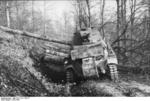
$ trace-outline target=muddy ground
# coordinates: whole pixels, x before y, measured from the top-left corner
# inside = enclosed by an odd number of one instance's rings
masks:
[[[94,79],[96,80],[91,79],[89,80],[81,81],[72,85],[70,89],[69,94],[65,91],[67,91],[67,85],[58,83],[60,84],[54,83],[54,84],[58,91],[57,94],[55,91],[57,90],[50,90],[55,92],[52,92],[53,96],[98,96],[102,97],[111,96],[119,97],[123,96],[128,97],[141,97],[150,96],[150,83],[149,85],[150,79],[148,78],[150,78],[149,74],[134,73],[130,71],[121,71],[124,69],[120,69],[119,72],[119,80],[118,82],[114,82],[109,79],[106,77],[105,76],[99,79]],[[51,78],[46,78],[49,79]],[[45,81],[47,81],[46,79]],[[50,83],[49,81],[48,83]]]
[[[90,80],[82,83],[77,86],[74,86],[72,89],[72,96],[102,96],[104,97],[109,96],[122,97],[120,96],[133,97],[141,97],[150,96],[150,85],[148,85],[149,80],[140,75],[134,75],[134,76],[130,74],[122,74],[124,75],[120,75],[120,79],[118,83],[114,83],[109,80]]]
[[[41,72],[37,71],[37,69],[28,64],[28,66],[26,67],[22,67],[22,65],[17,65],[13,63],[8,63],[1,62],[5,64],[0,66],[0,96],[49,96],[47,97],[54,96],[97,96],[101,97],[112,96],[118,97],[122,96],[131,97],[141,97],[150,96],[150,86],[149,82],[150,82],[149,78],[150,76],[145,74],[146,75],[141,74],[125,73],[119,72],[119,76],[120,80],[116,83],[113,82],[106,78],[101,80],[99,79],[95,80],[91,80],[81,81],[80,83],[72,85],[70,88],[70,91],[67,91],[69,87],[65,84],[55,83],[50,80],[50,78],[45,77]],[[6,67],[6,64],[12,64],[11,66]],[[32,61],[29,58],[28,61]],[[26,61],[26,63],[30,63],[28,62]],[[7,61],[8,62],[9,58]]]

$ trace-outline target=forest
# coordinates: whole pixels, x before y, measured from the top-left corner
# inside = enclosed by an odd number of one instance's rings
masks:
[[[129,97],[150,96],[150,43],[150,0],[56,0],[58,1],[50,0],[5,0],[0,0],[0,97],[5,96],[76,96],[115,96],[119,97],[122,96]],[[88,28],[95,28],[104,41],[109,43],[116,55],[118,62],[117,66],[119,78],[119,82],[113,82],[104,77],[100,79],[96,79],[81,80],[77,82],[69,84],[55,80],[64,75],[60,73],[59,67],[63,68],[63,64],[59,64],[58,62],[65,62],[63,61],[70,56],[74,35],[78,33],[81,29],[85,29]],[[49,52],[50,61],[42,61],[46,51]],[[54,71],[58,71],[59,75],[56,76]],[[52,72],[49,68],[53,68]]]

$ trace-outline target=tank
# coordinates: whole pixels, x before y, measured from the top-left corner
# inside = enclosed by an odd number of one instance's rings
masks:
[[[45,64],[47,64],[47,67],[49,67],[49,74],[53,79],[54,80],[59,78],[59,80],[64,80],[67,82],[75,82],[79,80],[91,78],[99,78],[97,79],[104,77],[101,75],[105,75],[113,81],[118,81],[118,76],[117,65],[118,63],[116,55],[109,43],[102,39],[102,38],[98,30],[93,28],[89,28],[85,29],[82,29],[79,31],[75,33],[74,32],[73,42],[71,46],[70,50],[66,56],[67,57],[61,57],[61,61],[62,62],[56,62],[52,61],[47,57],[52,57],[52,56],[47,54],[52,53],[58,54],[56,53],[58,52],[53,52],[50,50],[46,49],[46,51],[44,57]],[[59,58],[56,60],[59,60],[60,58],[55,56],[55,58]]]

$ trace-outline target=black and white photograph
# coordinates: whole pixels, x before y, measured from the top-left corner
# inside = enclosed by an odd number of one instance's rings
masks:
[[[100,99],[102,97],[108,98],[113,97],[150,97],[150,0],[0,0],[0,96],[2,101],[19,101],[19,97],[24,97],[24,99],[30,99],[30,97],[48,98],[53,97],[72,97],[70,98],[79,97],[95,97]]]

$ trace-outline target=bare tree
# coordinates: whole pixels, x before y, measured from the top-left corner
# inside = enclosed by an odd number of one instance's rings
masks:
[[[120,11],[120,0],[116,0],[117,6],[117,30],[116,28],[117,32],[117,36],[119,37],[120,24],[120,19],[119,21],[120,17],[120,13],[119,15]],[[120,42],[118,42],[118,48],[120,46]],[[118,51],[119,51],[119,50],[118,49]]]
[[[64,21],[64,32],[67,33],[67,29],[69,21],[68,17],[69,18],[67,15],[68,15],[65,11],[63,15]]]
[[[122,17],[121,22],[122,30],[125,30],[126,24],[126,0],[121,0],[121,19]],[[126,40],[124,40],[123,44],[126,49]],[[124,34],[123,38],[126,39],[126,34]]]
[[[102,31],[103,39],[105,37],[104,28],[103,24],[104,26],[104,10],[105,4],[105,0],[102,0],[101,15],[101,19]]]
[[[136,4],[136,0],[130,0],[130,9],[131,15],[130,19],[131,23],[131,30],[130,31],[131,35],[130,33],[131,37],[131,39],[132,41],[132,39],[134,32],[134,26],[135,16]],[[133,42],[131,41],[131,48],[132,48],[133,44],[132,46]],[[132,53],[131,54],[132,56]]]
[[[88,13],[88,27],[92,26],[91,25],[91,11],[90,4],[90,0],[86,0],[86,2]]]
[[[116,0],[117,6],[117,32],[118,40],[123,39],[122,41],[118,41],[118,51],[117,49],[118,52],[116,53],[120,54],[120,52],[123,57],[125,61],[126,59],[126,53],[125,55],[126,47],[126,32],[127,28],[126,17],[126,0]],[[123,51],[125,52],[121,52],[121,46],[124,50]]]
[[[148,17],[149,15],[148,22],[148,32],[150,38],[150,0],[148,0]]]
[[[34,23],[34,0],[32,0],[32,24],[33,32],[35,30]]]
[[[91,14],[91,1],[89,0],[75,0],[75,6],[74,4],[75,8],[75,16],[77,16],[76,19],[77,17],[76,21],[78,22],[75,22],[79,24],[75,24],[81,27],[79,28],[84,27],[90,27],[91,25],[91,17],[92,19]]]
[[[46,1],[44,0],[43,7],[43,13],[44,11],[43,19],[43,23],[44,27],[43,25],[44,29],[44,36],[46,33],[46,29],[45,18],[46,12],[45,14],[46,10],[45,5],[46,5]]]
[[[7,23],[7,27],[10,27],[10,8],[9,3],[10,2],[6,1],[6,13]]]

